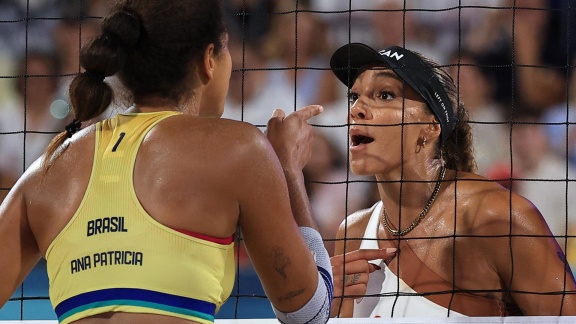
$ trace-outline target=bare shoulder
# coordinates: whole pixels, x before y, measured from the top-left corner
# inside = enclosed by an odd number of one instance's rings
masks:
[[[185,170],[194,174],[199,173],[226,176],[239,176],[247,173],[247,167],[260,168],[273,158],[273,150],[264,133],[254,126],[248,123],[226,119],[198,117],[186,115],[178,115],[166,119],[151,130],[145,139],[139,154],[143,153],[147,156],[160,157],[165,157],[164,164],[174,169]]]
[[[83,129],[71,138],[66,140],[56,151],[48,163],[44,163],[45,154],[38,158],[25,172],[20,178],[14,189],[22,192],[28,202],[26,209],[42,211],[38,213],[30,214],[29,216],[35,215],[39,218],[49,218],[49,210],[58,209],[57,214],[64,214],[75,207],[75,203],[81,199],[88,182],[92,166],[92,161],[94,153],[94,146],[95,126],[91,125]]]
[[[536,232],[541,233],[545,229],[543,218],[537,208],[527,199],[503,187],[497,183],[479,175],[468,173],[459,173],[457,186],[458,198],[467,205],[467,213],[475,229],[484,229],[493,235],[504,234],[509,234],[511,225],[518,230],[525,232]]]
[[[251,147],[255,148],[266,146],[267,140],[265,134],[253,125],[245,122],[221,118],[205,118],[186,115],[179,115],[167,119],[155,127],[150,133],[150,138],[157,134],[161,134],[160,139],[170,139],[163,142],[174,143],[180,146],[184,145],[195,146],[198,150],[208,146],[213,150],[220,148],[230,154],[243,152]]]
[[[346,242],[346,251],[350,251],[359,249],[361,240],[363,237],[369,220],[377,204],[375,204],[369,208],[359,210],[351,214],[343,220],[339,227],[336,238],[338,240],[336,243],[336,253],[344,251],[344,242]]]

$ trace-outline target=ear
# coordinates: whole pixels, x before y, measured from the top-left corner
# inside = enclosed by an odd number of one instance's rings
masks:
[[[216,63],[214,55],[214,44],[209,44],[204,51],[204,52],[199,63],[198,70],[199,76],[202,83],[205,84],[209,83],[213,79]]]
[[[421,125],[423,126],[420,131],[420,138],[425,139],[429,143],[440,137],[441,131],[441,127],[439,122],[435,116],[434,115],[430,115],[430,123],[425,124]]]

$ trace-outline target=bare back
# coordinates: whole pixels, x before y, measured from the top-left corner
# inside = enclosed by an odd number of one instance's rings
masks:
[[[235,232],[239,216],[240,192],[245,184],[234,180],[240,180],[240,173],[233,168],[233,161],[238,161],[237,153],[241,153],[240,145],[234,146],[232,132],[215,133],[217,128],[212,125],[221,122],[237,126],[240,134],[246,126],[225,120],[194,118],[186,116],[171,117],[157,125],[148,135],[140,148],[136,162],[134,177],[135,190],[141,204],[150,215],[161,223],[167,226],[216,237],[229,237]],[[42,256],[52,241],[68,222],[78,207],[83,197],[90,178],[94,153],[94,128],[91,127],[74,138],[67,149],[58,157],[46,176],[42,177],[41,170],[35,170],[24,182],[24,194],[28,203],[26,207],[31,227],[38,242],[38,246]]]
[[[253,126],[244,123],[215,118],[201,118],[182,115],[168,118],[157,125],[148,133],[139,150],[134,168],[134,182],[137,198],[148,214],[165,226],[218,238],[228,237],[234,234],[238,226],[242,228],[248,249],[270,298],[278,299],[289,309],[299,307],[315,291],[299,288],[297,296],[293,294],[292,287],[311,287],[318,277],[307,268],[315,269],[314,259],[300,252],[308,250],[293,220],[287,196],[286,183],[277,157],[263,134]],[[22,217],[22,221],[29,223],[26,241],[30,243],[30,251],[26,245],[17,251],[0,251],[0,253],[24,254],[25,265],[15,265],[5,272],[13,271],[20,282],[70,220],[80,205],[89,181],[94,157],[94,126],[76,134],[64,152],[58,156],[46,175],[43,175],[38,161],[16,185],[1,212],[9,216]],[[88,323],[103,321],[117,323],[133,320],[144,321],[166,320],[165,316],[121,313],[108,313],[78,321]],[[291,267],[291,263],[285,264],[281,272],[284,280],[278,281],[278,265],[270,260],[279,249],[286,260],[300,260],[305,266]],[[7,288],[2,297],[7,299],[13,291]],[[171,318],[175,324],[180,320]],[[275,245],[267,244],[274,241]]]

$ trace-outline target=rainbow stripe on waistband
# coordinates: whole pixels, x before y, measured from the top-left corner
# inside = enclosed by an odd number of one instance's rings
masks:
[[[98,308],[102,308],[104,312],[132,308],[143,310],[148,310],[152,313],[173,316],[186,319],[206,321],[213,323],[216,306],[215,304],[204,301],[186,297],[142,289],[130,288],[113,288],[87,292],[64,300],[55,307],[55,311],[59,321],[62,322],[74,316],[86,311]]]

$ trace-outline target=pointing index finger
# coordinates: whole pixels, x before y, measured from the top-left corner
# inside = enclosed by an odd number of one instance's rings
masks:
[[[309,105],[295,112],[294,114],[301,117],[303,120],[307,120],[314,116],[318,115],[323,111],[323,107],[319,105]]]
[[[278,117],[284,118],[286,116],[283,110],[279,109],[275,109],[272,116],[273,118]]]

